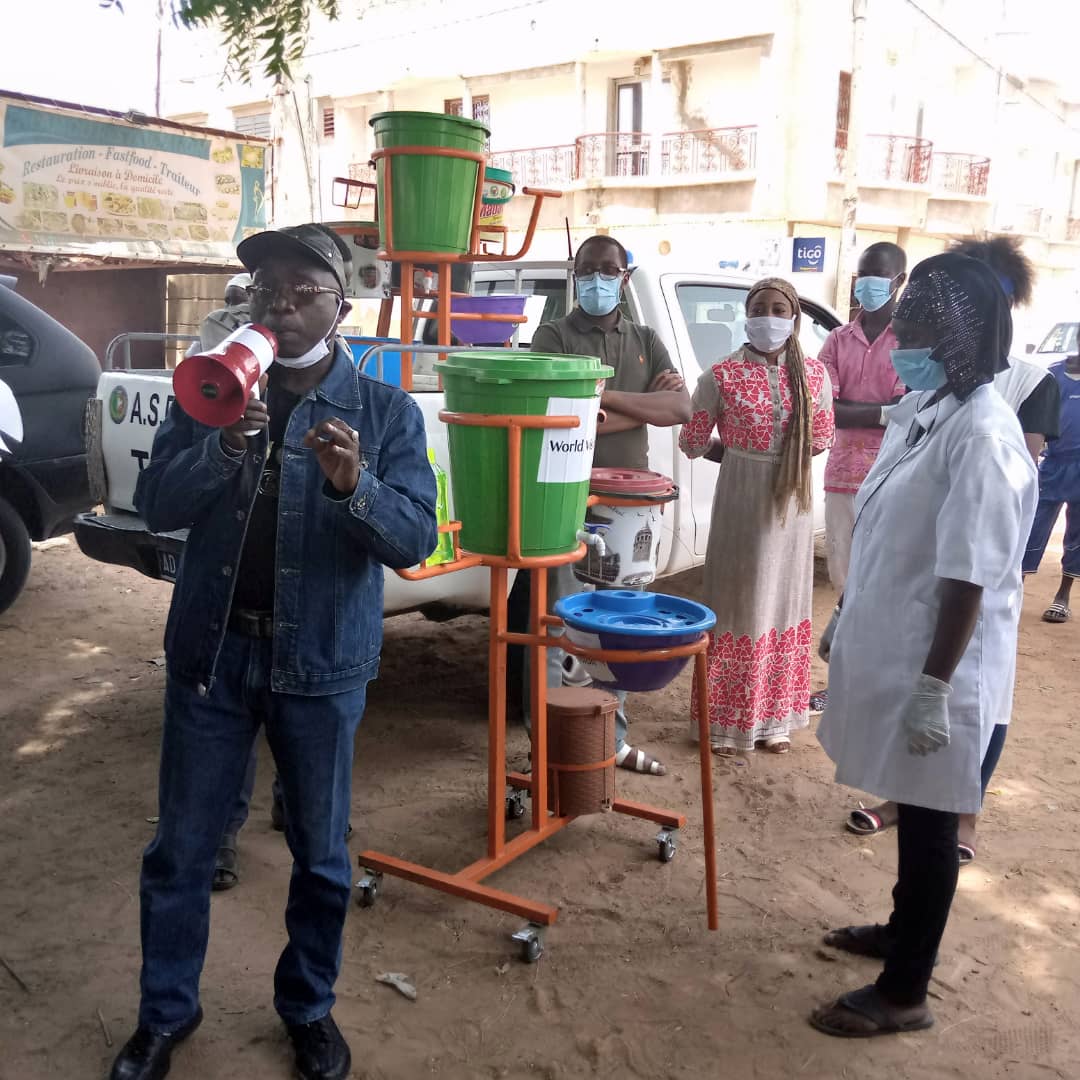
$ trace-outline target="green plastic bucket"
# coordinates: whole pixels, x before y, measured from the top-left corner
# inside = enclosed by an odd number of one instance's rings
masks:
[[[386,213],[381,213],[380,240],[383,246],[398,250],[461,254],[468,251],[480,163],[475,161],[429,154],[405,154],[392,157],[392,237],[386,236]],[[411,146],[458,149],[483,155],[489,132],[484,125],[474,120],[437,113],[394,111],[377,114],[370,119],[378,149]],[[385,188],[386,157],[376,160],[379,207],[386,207]]]
[[[451,354],[441,366],[447,408],[454,412],[505,415],[577,415],[582,422],[578,428],[525,430],[522,434],[521,473],[521,552],[527,558],[571,552],[578,542],[576,536],[584,521],[595,441],[600,381],[615,374],[596,357],[521,353],[516,355],[478,350]],[[455,514],[461,522],[460,546],[478,554],[501,555],[507,554],[508,518],[508,429],[450,425],[448,433]]]

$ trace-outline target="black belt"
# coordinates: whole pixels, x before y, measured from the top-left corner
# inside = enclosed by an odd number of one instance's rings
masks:
[[[274,618],[272,612],[243,609],[232,609],[228,621],[228,628],[232,631],[247,637],[258,638],[272,638],[274,633]]]

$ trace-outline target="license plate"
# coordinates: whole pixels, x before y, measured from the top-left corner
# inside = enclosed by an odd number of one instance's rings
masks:
[[[178,556],[171,552],[160,550],[157,553],[158,559],[159,571],[161,579],[170,582],[175,582],[178,568]]]

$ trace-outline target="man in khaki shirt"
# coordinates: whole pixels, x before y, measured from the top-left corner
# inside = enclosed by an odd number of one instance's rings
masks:
[[[579,306],[562,319],[540,326],[533,337],[530,352],[596,356],[616,371],[607,382],[600,402],[607,418],[599,426],[593,466],[645,470],[648,466],[647,425],[669,427],[688,422],[691,414],[690,397],[663,343],[653,329],[630,322],[619,310],[621,291],[631,275],[624,246],[612,237],[599,235],[587,239],[576,252],[574,271]],[[664,764],[626,742],[625,692],[618,692],[619,706],[616,718],[616,762],[620,767],[652,775],[664,775]],[[550,602],[581,589],[568,565],[548,573]],[[559,650],[549,649],[548,685],[561,686],[563,657]]]

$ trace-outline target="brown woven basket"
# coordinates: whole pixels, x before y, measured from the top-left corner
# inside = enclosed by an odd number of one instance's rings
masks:
[[[549,810],[560,816],[577,816],[611,810],[615,791],[615,717],[618,699],[608,692],[585,688],[560,688],[548,690],[547,734],[548,742]]]

